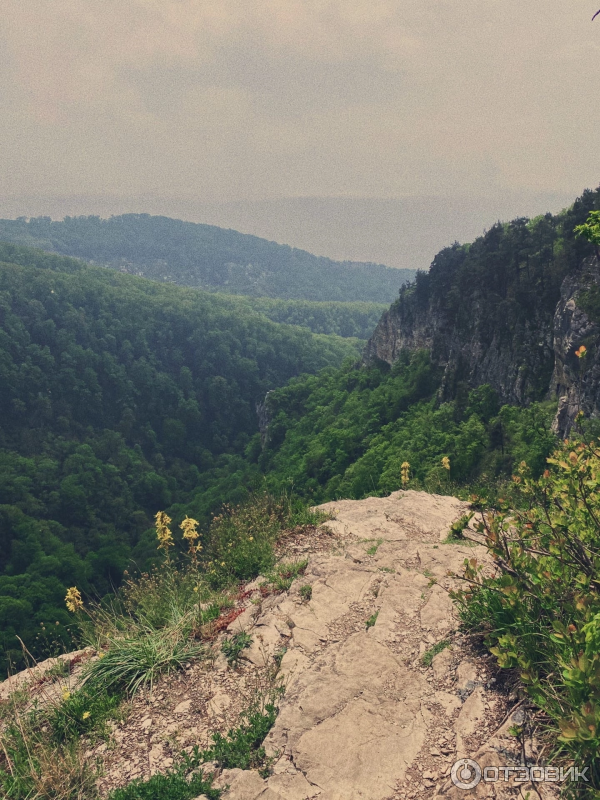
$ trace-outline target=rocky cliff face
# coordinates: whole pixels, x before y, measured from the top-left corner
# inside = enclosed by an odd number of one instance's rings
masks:
[[[584,300],[592,291],[600,289],[600,264],[596,259],[585,262],[580,276],[566,278],[562,285],[560,301],[557,305],[553,322],[553,329],[555,364],[549,394],[560,399],[553,428],[558,435],[566,436],[572,428],[575,418],[580,411],[587,417],[600,417],[600,318],[597,319]],[[577,357],[576,352],[582,346],[587,349],[582,359]],[[585,312],[579,305],[585,306]]]
[[[441,395],[443,400],[452,399],[458,380],[473,386],[489,383],[505,403],[524,404],[541,396],[548,385],[553,365],[553,333],[551,317],[536,313],[530,318],[518,322],[510,336],[506,330],[490,331],[486,323],[486,308],[476,300],[467,310],[470,317],[467,327],[461,328],[448,319],[443,309],[431,303],[420,309],[401,303],[395,304],[383,316],[365,350],[364,364],[380,361],[393,365],[402,350],[429,349],[434,361],[445,367]]]
[[[600,287],[600,263],[595,259],[587,259],[575,275],[566,276],[562,284],[560,299],[553,313],[541,303],[532,305],[527,314],[511,315],[509,305],[505,319],[494,310],[495,322],[490,324],[489,300],[476,290],[466,296],[459,316],[449,313],[434,292],[419,302],[416,291],[405,293],[382,317],[365,350],[362,363],[371,364],[380,361],[393,364],[403,350],[429,349],[434,362],[445,368],[439,397],[446,401],[454,396],[458,382],[462,381],[472,387],[488,383],[495,389],[503,403],[522,405],[544,398],[559,398],[559,407],[554,426],[556,432],[563,436],[567,435],[579,410],[592,417],[600,416],[600,321],[595,322],[578,304],[578,299],[593,287]],[[575,352],[583,344],[588,351],[584,359],[578,359]]]

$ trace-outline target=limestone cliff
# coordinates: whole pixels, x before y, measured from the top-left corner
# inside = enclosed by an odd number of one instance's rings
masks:
[[[559,398],[559,405],[553,428],[559,434],[565,436],[571,429],[576,416],[581,410],[586,417],[600,417],[600,321],[600,317],[596,317],[585,302],[592,291],[600,289],[600,263],[596,260],[590,260],[585,263],[580,275],[566,278],[562,285],[561,296],[555,311],[553,329],[555,364],[549,393]],[[575,352],[582,346],[586,348],[585,356],[579,359]]]
[[[600,416],[600,358],[597,344],[600,337],[600,261],[586,253],[581,257],[574,251],[566,258],[553,257],[548,244],[546,262],[542,263],[541,255],[535,265],[526,247],[514,245],[515,231],[508,245],[503,241],[508,235],[504,228],[496,232],[496,239],[488,235],[470,248],[456,245],[437,255],[429,274],[420,273],[415,284],[402,290],[399,298],[382,317],[365,349],[362,363],[369,365],[379,361],[393,365],[402,351],[429,350],[433,361],[444,369],[439,400],[446,401],[455,397],[460,384],[472,387],[488,383],[495,389],[502,403],[526,405],[535,400],[559,399],[559,409],[553,428],[560,435],[567,436],[580,409],[589,417]],[[577,358],[575,352],[583,344],[588,352],[583,360]]]

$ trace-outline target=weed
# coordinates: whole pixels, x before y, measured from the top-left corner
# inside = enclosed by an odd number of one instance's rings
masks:
[[[379,567],[379,570],[383,572],[394,574],[395,572],[395,570],[391,568],[385,567]]]
[[[423,666],[427,667],[431,666],[434,657],[445,649],[450,646],[451,642],[448,640],[441,640],[428,650],[422,655],[421,660]]]
[[[299,593],[303,601],[308,602],[312,599],[312,587],[309,583],[304,585],[299,588]]]
[[[369,617],[366,621],[366,628],[367,630],[375,625],[377,620],[379,611],[377,611]]]
[[[125,787],[117,789],[110,794],[109,800],[190,800],[199,796],[204,796],[209,800],[219,800],[223,791],[212,788],[212,779],[207,777],[201,772],[189,772],[184,762],[176,768],[170,770],[163,774],[156,774],[147,780],[139,779],[134,781]]]
[[[445,544],[458,543],[466,543],[469,541],[465,539],[464,532],[474,515],[474,512],[470,512],[452,524],[448,535],[444,541]]]
[[[222,642],[221,649],[225,656],[230,666],[236,666],[243,650],[249,647],[252,642],[251,636],[246,631],[242,631],[237,633],[230,638],[226,639]]]
[[[121,703],[121,696],[112,692],[96,691],[93,686],[87,684],[71,693],[65,690],[62,702],[52,705],[40,712],[40,717],[49,727],[53,740],[59,743],[72,741],[82,735],[108,737],[106,721],[118,715],[118,710]]]
[[[113,640],[109,649],[102,658],[91,664],[85,677],[86,682],[97,692],[124,692],[131,696],[146,684],[152,686],[159,675],[182,668],[186,662],[205,656],[206,651],[203,645],[183,639],[179,630],[166,629],[157,631],[147,631],[143,636],[129,636]]]
[[[51,667],[46,670],[43,676],[44,678],[55,679],[65,678],[69,676],[70,670],[69,662],[63,659],[58,659]]]
[[[267,734],[273,725],[278,714],[278,701],[283,691],[280,687],[271,691],[270,695],[265,702],[253,704],[244,714],[244,720],[238,728],[230,730],[225,736],[219,733],[212,734],[213,745],[202,752],[196,747],[189,763],[204,763],[210,761],[216,761],[221,769],[227,769],[237,768],[244,769],[258,769],[265,766],[267,760],[264,748],[262,744]]]
[[[385,540],[381,539],[377,539],[373,545],[366,550],[367,555],[374,556],[376,553],[379,547],[383,542]]]
[[[96,790],[97,768],[84,759],[81,737],[75,735],[62,737],[59,725],[52,727],[55,720],[53,715],[60,702],[53,693],[46,696],[47,705],[30,707],[29,695],[25,690],[11,696],[8,701],[0,706],[0,796],[17,800],[49,799],[54,800],[91,800],[97,796]]]
[[[464,624],[484,635],[486,644],[502,668],[517,669],[528,696],[544,713],[564,753],[581,767],[589,767],[590,789],[600,790],[600,696],[598,690],[600,670],[600,453],[597,442],[563,441],[548,462],[548,467],[539,479],[532,479],[526,463],[522,462],[512,479],[521,499],[514,510],[485,511],[478,526],[498,569],[492,576],[473,558],[465,561],[464,579],[467,588],[455,594]]]
[[[278,593],[289,590],[294,580],[300,575],[304,574],[308,564],[308,560],[304,559],[297,562],[283,562],[277,565],[267,576],[267,588],[272,592]]]
[[[274,654],[274,659],[277,669],[279,669],[282,661],[287,651],[287,646],[280,646]]]

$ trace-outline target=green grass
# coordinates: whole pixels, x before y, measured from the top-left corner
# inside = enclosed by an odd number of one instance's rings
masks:
[[[163,774],[157,774],[145,781],[141,779],[134,781],[127,786],[113,791],[109,796],[109,800],[191,800],[203,794],[210,800],[219,800],[222,791],[212,788],[210,779],[206,778],[202,772],[196,773],[188,773],[183,766]]]
[[[299,588],[299,594],[303,601],[308,602],[312,599],[312,587],[309,583],[304,585]]]
[[[204,657],[206,653],[205,647],[197,642],[182,639],[178,630],[167,629],[156,631],[148,631],[142,636],[129,636],[113,640],[109,649],[102,658],[92,663],[86,675],[86,682],[96,692],[123,692],[131,697],[147,684],[151,687],[159,676],[180,669],[189,661]]]
[[[442,640],[437,642],[434,646],[426,651],[421,658],[421,661],[424,666],[427,667],[431,666],[434,657],[445,649],[450,646],[451,642],[448,640]]]
[[[221,649],[231,667],[236,666],[244,649],[248,648],[252,642],[251,636],[246,631],[242,631],[225,640],[221,643]]]
[[[365,624],[367,630],[375,625],[377,620],[379,611],[378,611],[373,614],[367,619]]]
[[[48,710],[40,712],[41,719],[46,721],[51,733],[52,739],[58,743],[72,741],[83,735],[93,738],[100,737],[108,737],[107,721],[118,716],[123,697],[118,693],[113,692],[97,691],[91,684],[87,684],[71,693],[65,691],[62,702],[50,706]]]
[[[282,694],[281,690],[276,690],[268,702],[261,706],[255,705],[246,711],[242,724],[237,729],[232,729],[225,735],[218,733],[212,735],[213,744],[207,749],[203,751],[196,749],[191,758],[190,764],[216,761],[221,769],[263,769],[268,767],[268,760],[262,743],[275,722],[278,712],[277,699]]]
[[[370,547],[366,550],[367,555],[374,556],[376,553],[379,547],[383,542],[385,540],[381,539],[377,539],[376,541],[375,539],[375,544]]]

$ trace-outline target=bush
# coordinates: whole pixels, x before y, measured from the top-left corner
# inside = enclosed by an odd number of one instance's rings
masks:
[[[208,536],[206,575],[209,585],[213,588],[221,588],[252,579],[260,574],[271,573],[275,564],[275,544],[284,529],[317,524],[329,518],[324,512],[313,511],[304,503],[282,492],[278,497],[264,491],[253,495],[248,502],[235,507],[225,506],[220,514],[213,517]]]
[[[501,667],[516,669],[530,698],[546,713],[550,727],[555,731],[560,749],[579,765],[589,766],[594,788],[600,788],[600,563],[600,450],[597,443],[565,441],[548,461],[549,466],[538,480],[531,479],[527,465],[523,462],[513,480],[521,499],[521,510],[487,512],[479,526],[497,568],[492,576],[474,559],[466,561],[465,578],[470,587],[456,594],[464,623],[483,632],[486,643]]]

